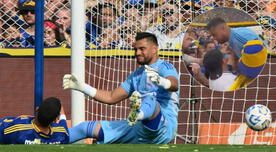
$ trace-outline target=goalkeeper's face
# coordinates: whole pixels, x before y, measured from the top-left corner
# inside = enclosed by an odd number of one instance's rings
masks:
[[[158,47],[152,42],[145,38],[140,40],[139,40],[135,42],[133,46],[135,50],[135,56],[137,60],[138,64],[142,65],[146,65],[155,63],[157,59],[157,51]]]

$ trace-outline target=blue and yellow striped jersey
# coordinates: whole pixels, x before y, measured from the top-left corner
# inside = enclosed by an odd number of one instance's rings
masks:
[[[7,117],[1,120],[0,118],[0,144],[67,144],[69,141],[68,127],[67,126],[66,120],[60,120],[59,123],[53,123],[50,128],[50,133],[46,134],[40,131],[38,127],[32,122],[34,122],[34,118],[33,116],[29,116],[23,115],[24,116],[14,117]]]

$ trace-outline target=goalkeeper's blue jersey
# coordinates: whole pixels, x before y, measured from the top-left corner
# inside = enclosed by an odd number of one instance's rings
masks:
[[[234,52],[237,57],[239,58],[241,57],[241,53],[244,45],[249,41],[254,40],[258,40],[263,41],[259,36],[259,35],[252,30],[248,28],[244,27],[239,27],[241,28],[231,28],[231,32],[229,40],[229,45]]]
[[[23,115],[25,116],[13,117],[7,117],[1,120],[0,118],[0,144],[67,144],[69,141],[68,127],[67,126],[66,120],[62,120],[61,119],[59,123],[52,123],[50,129],[50,133],[46,134],[40,131],[38,127],[34,124],[34,118],[35,117]]]
[[[179,91],[175,92],[171,92],[159,86],[154,83],[147,77],[144,66],[142,66],[134,72],[130,74],[130,75],[124,83],[122,83],[121,87],[125,89],[129,96],[135,91],[139,92],[143,95],[151,94],[151,95],[155,96],[160,105],[162,114],[170,118],[172,124],[177,124],[178,111],[179,97]],[[179,76],[174,66],[170,63],[166,61],[159,59],[158,60],[158,61],[153,64],[149,65],[150,67],[155,69],[158,73],[161,76],[165,78],[169,76],[174,76],[178,81],[178,88],[180,88],[179,77]]]

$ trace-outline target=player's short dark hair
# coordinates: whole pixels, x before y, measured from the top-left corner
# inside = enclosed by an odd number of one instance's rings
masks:
[[[211,30],[210,29],[215,27],[221,24],[226,24],[225,20],[223,18],[217,17],[215,18],[214,18],[208,22],[207,26],[207,30]]]
[[[137,34],[135,38],[136,41],[138,41],[146,38],[147,40],[151,41],[158,46],[158,43],[157,38],[154,34],[147,32],[141,32],[137,33]]]
[[[61,106],[60,100],[59,99],[54,97],[50,97],[50,98],[45,99],[40,107],[39,106],[37,117],[38,121],[41,126],[46,127],[50,125],[60,114]]]

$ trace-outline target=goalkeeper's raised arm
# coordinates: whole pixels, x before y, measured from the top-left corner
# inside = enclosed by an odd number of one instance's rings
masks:
[[[79,91],[101,102],[108,104],[114,104],[119,102],[128,97],[128,93],[121,87],[119,87],[111,91],[102,90],[98,90],[95,88],[83,82],[83,83],[79,81],[78,80],[74,75],[70,74],[66,74],[63,78],[63,88],[66,89],[71,89]]]

